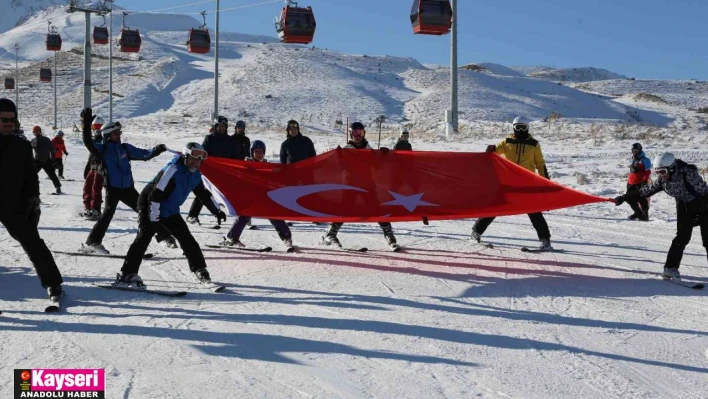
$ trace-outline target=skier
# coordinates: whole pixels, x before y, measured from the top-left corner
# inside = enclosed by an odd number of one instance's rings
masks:
[[[627,201],[650,197],[662,191],[675,199],[677,214],[677,233],[668,252],[663,272],[663,278],[680,280],[679,268],[686,245],[690,242],[696,220],[700,226],[703,245],[708,252],[708,186],[699,174],[696,166],[675,158],[672,153],[665,152],[658,155],[654,160],[654,171],[659,177],[650,185],[646,185],[637,191],[616,197],[614,200],[618,206]]]
[[[489,153],[494,152],[500,155],[504,155],[506,159],[524,168],[533,172],[537,171],[543,177],[550,179],[543,156],[540,143],[531,136],[529,132],[530,122],[525,117],[519,116],[514,119],[513,124],[513,135],[503,140],[498,145],[489,145],[485,151]],[[541,212],[528,215],[541,243],[538,249],[542,251],[546,251],[553,250],[550,240],[551,235],[546,220]],[[472,228],[471,239],[480,244],[482,235],[495,218],[491,217],[478,219]]]
[[[360,122],[353,122],[350,127],[351,129],[351,139],[345,148],[350,149],[372,149],[365,138],[365,126]],[[341,244],[336,236],[344,223],[338,222],[334,222],[329,225],[322,239],[325,245],[333,245],[341,247]],[[387,222],[378,222],[383,232],[388,245],[395,249],[398,249],[397,241],[394,235],[391,223]]]
[[[51,140],[47,137],[42,135],[41,128],[38,126],[34,126],[33,131],[35,138],[31,140],[31,144],[34,150],[35,167],[37,171],[44,170],[45,172],[51,180],[56,190],[55,194],[62,194],[61,189],[61,184],[55,173],[52,161],[54,157],[54,149]]]
[[[191,142],[184,147],[182,155],[171,160],[142,191],[138,200],[139,228],[136,238],[129,249],[121,270],[114,284],[116,286],[146,289],[138,273],[142,258],[152,238],[160,228],[170,230],[179,242],[188,261],[190,269],[202,283],[211,283],[206,263],[199,245],[190,232],[188,226],[180,214],[180,207],[186,200],[190,192],[194,193],[216,217],[218,222],[226,221],[226,215],[213,202],[211,193],[204,187],[199,169],[208,154],[200,144]]]
[[[103,239],[117,207],[118,202],[122,202],[133,210],[137,211],[138,193],[134,186],[130,161],[135,160],[147,161],[166,151],[166,147],[163,143],[158,145],[151,150],[137,148],[129,144],[121,143],[122,126],[117,120],[102,126],[101,132],[103,139],[102,143],[92,140],[90,126],[90,122],[93,118],[91,108],[82,110],[83,138],[84,144],[88,150],[102,161],[104,169],[107,174],[106,203],[104,211],[98,219],[80,252],[89,253],[110,254],[101,243]],[[166,229],[160,227],[157,237],[157,241],[170,248],[177,248],[175,240]]]
[[[409,134],[408,130],[404,130],[401,134],[400,137],[394,147],[394,150],[405,151],[412,151],[412,147],[410,143],[409,142]]]
[[[202,145],[206,152],[213,157],[217,157],[235,159],[236,155],[236,148],[232,136],[228,136],[228,119],[220,115],[214,122],[213,126],[214,132],[205,136]],[[199,215],[204,205],[198,197],[194,199],[190,209],[186,221],[191,224],[200,224]]]
[[[105,180],[105,174],[101,157],[90,153],[84,172],[83,201],[85,211],[81,214],[86,220],[97,221],[101,214],[102,192]],[[91,129],[94,135],[93,140],[97,143],[102,143],[103,139],[100,130],[104,124],[103,117],[96,115],[92,122]]]
[[[632,146],[632,156],[629,167],[630,171],[627,181],[627,189],[626,193],[628,197],[625,202],[630,205],[634,213],[627,218],[631,220],[649,221],[648,215],[649,203],[646,197],[634,197],[633,194],[637,193],[641,188],[647,185],[651,174],[651,161],[645,156],[641,143],[634,143]]]
[[[235,149],[234,159],[243,160],[247,158],[250,154],[251,144],[250,139],[246,136],[245,131],[246,125],[244,121],[240,120],[236,122],[234,135],[231,137],[233,141]]]
[[[63,137],[64,135],[63,131],[59,130],[51,141],[54,149],[54,154],[53,165],[56,170],[58,170],[58,175],[59,179],[64,179],[63,172],[63,157],[64,155],[68,156],[69,155],[66,148]]]
[[[289,120],[286,129],[287,134],[286,139],[281,145],[280,154],[280,162],[283,164],[291,164],[313,157],[317,155],[312,141],[307,137],[302,135],[299,128],[299,123],[294,120]]]
[[[239,216],[224,239],[221,245],[228,247],[245,247],[245,245],[240,242],[240,236],[245,228],[252,218],[249,216]],[[269,220],[276,230],[280,238],[288,249],[292,248],[292,235],[290,229],[284,221],[280,220]],[[247,161],[260,162],[268,162],[265,158],[266,147],[265,143],[259,140],[255,140],[252,145],[251,150],[251,157],[246,159]]]
[[[20,138],[16,133],[17,109],[13,101],[1,97],[0,102],[0,191],[4,194],[0,195],[0,222],[12,238],[19,242],[31,261],[43,287],[47,290],[50,299],[59,298],[63,293],[62,286],[63,280],[51,253],[40,236],[37,228],[41,212],[40,206],[38,172],[35,168],[31,146],[27,140]]]

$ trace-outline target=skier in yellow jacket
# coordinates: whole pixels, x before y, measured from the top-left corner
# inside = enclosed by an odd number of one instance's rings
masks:
[[[498,145],[489,145],[486,151],[502,155],[508,160],[519,165],[528,170],[534,172],[538,171],[538,174],[548,179],[549,177],[541,149],[540,143],[531,136],[529,132],[529,122],[526,118],[519,116],[514,119],[513,124],[513,135],[503,140]],[[550,232],[546,220],[541,212],[528,215],[536,231],[541,244],[538,249],[542,251],[548,251],[553,250],[550,241]],[[491,217],[478,219],[474,225],[471,235],[471,239],[479,243],[481,242],[481,236],[495,218]]]

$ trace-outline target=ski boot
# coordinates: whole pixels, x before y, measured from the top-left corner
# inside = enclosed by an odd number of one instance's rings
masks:
[[[168,236],[163,240],[159,243],[166,247],[171,249],[175,249],[179,247],[176,240],[174,236]]]
[[[342,246],[336,235],[332,235],[328,234],[324,236],[323,235],[322,240],[323,244],[330,246],[334,245],[341,248]]]
[[[476,231],[472,231],[471,233],[470,240],[475,242],[477,243],[481,243],[481,234],[477,233]]]
[[[187,217],[186,219],[187,223],[195,225],[201,225],[200,221],[198,217]]]
[[[639,221],[647,221],[649,220],[648,213],[646,212],[642,212],[638,218]]]
[[[233,238],[228,237],[224,237],[224,239],[220,244],[221,246],[228,247],[234,247],[243,248],[246,246],[238,240]]]
[[[194,272],[194,274],[201,284],[210,284],[211,282],[210,276],[209,273],[205,267]]]
[[[52,287],[48,287],[47,290],[48,296],[51,302],[58,302],[60,298],[64,295],[64,292],[61,285],[57,285],[59,286]]]
[[[147,287],[143,282],[140,276],[136,273],[130,273],[124,276],[122,273],[118,273],[115,281],[111,285],[115,287],[122,288],[129,288],[141,290],[145,290]]]
[[[552,251],[553,249],[553,247],[551,245],[550,239],[541,239],[541,243],[539,247],[538,248],[539,251]]]
[[[681,278],[679,270],[674,268],[667,268],[665,267],[662,274],[662,278],[666,280],[681,280]]]
[[[80,250],[79,248],[79,252],[87,254],[109,255],[111,253],[100,243],[94,243],[92,244],[82,244]]]
[[[61,187],[56,187],[55,195],[60,195],[62,194]]]

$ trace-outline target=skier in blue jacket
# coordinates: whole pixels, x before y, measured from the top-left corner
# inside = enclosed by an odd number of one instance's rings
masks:
[[[201,144],[191,142],[186,145],[181,155],[170,161],[142,191],[138,200],[139,228],[137,236],[128,252],[121,270],[113,286],[129,287],[140,289],[146,289],[138,273],[142,258],[152,238],[160,227],[167,228],[177,239],[188,261],[190,269],[201,282],[210,283],[210,277],[206,267],[206,263],[199,245],[190,232],[187,224],[180,214],[180,208],[190,193],[194,193],[211,212],[216,216],[219,223],[226,220],[226,215],[218,207],[212,199],[212,194],[204,186],[199,168],[208,155]]]
[[[118,205],[120,201],[137,212],[138,193],[134,186],[134,182],[131,168],[131,160],[147,161],[166,151],[166,147],[163,143],[150,150],[138,148],[130,144],[121,142],[122,127],[119,121],[111,122],[103,126],[101,130],[103,141],[94,140],[91,133],[91,123],[93,119],[92,110],[88,108],[82,111],[83,142],[89,152],[102,161],[107,176],[105,204],[103,212],[95,224],[80,251],[86,253],[110,254],[101,243],[103,239]],[[164,242],[167,247],[176,248],[176,242],[167,230],[161,228],[157,237],[158,242]]]

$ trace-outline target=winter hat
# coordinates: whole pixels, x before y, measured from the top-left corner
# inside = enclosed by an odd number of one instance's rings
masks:
[[[250,151],[251,155],[251,157],[253,157],[253,153],[255,149],[262,149],[265,154],[266,150],[266,146],[264,142],[260,140],[255,140],[252,144]]]
[[[15,104],[12,100],[5,98],[0,98],[0,112],[13,112],[17,117],[17,108]]]
[[[360,130],[365,130],[365,129],[364,125],[360,122],[353,122],[350,126],[351,130],[362,129]]]
[[[240,120],[236,122],[235,127],[238,128],[246,128],[246,123],[244,121]]]
[[[64,135],[63,131],[59,130],[58,132],[57,130],[56,136],[61,137],[65,136]]]

